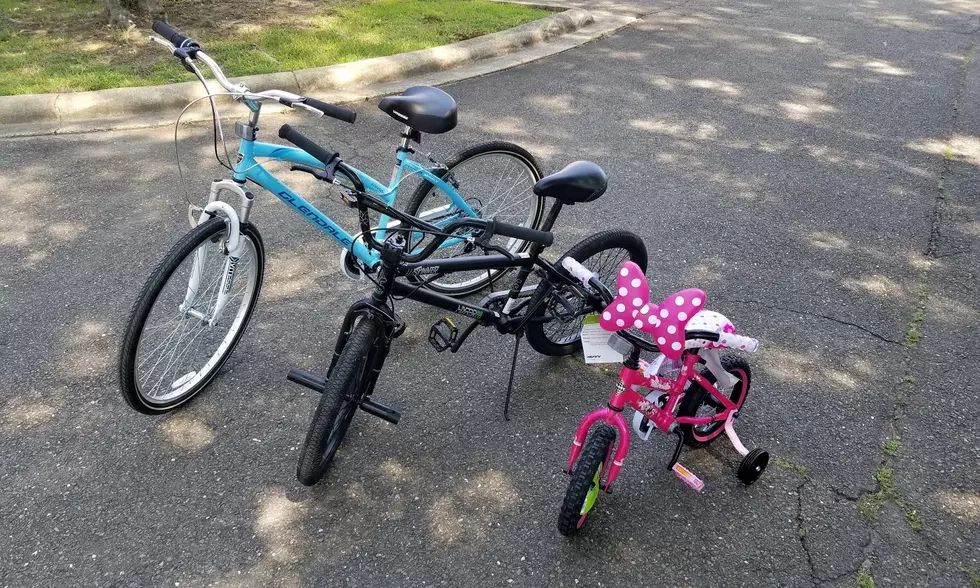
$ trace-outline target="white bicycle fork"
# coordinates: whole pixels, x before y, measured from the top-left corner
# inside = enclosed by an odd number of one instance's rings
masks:
[[[209,251],[205,248],[199,249],[196,254],[184,301],[179,307],[181,312],[194,317],[212,326],[219,320],[229,299],[236,274],[237,266],[244,248],[244,242],[241,238],[240,227],[242,222],[246,222],[254,197],[239,184],[230,180],[220,180],[212,183],[207,204],[202,210],[195,206],[189,209],[189,218],[192,228],[220,213],[225,219],[228,226],[228,237],[225,245],[226,257],[223,270],[221,283],[215,305],[210,317],[193,308],[197,303],[201,283],[205,277],[203,273]],[[241,215],[228,203],[216,199],[223,190],[238,194],[241,200]],[[195,207],[201,211],[195,223],[193,212]]]

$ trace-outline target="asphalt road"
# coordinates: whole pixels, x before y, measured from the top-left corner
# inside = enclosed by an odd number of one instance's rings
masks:
[[[881,586],[976,586],[980,575],[980,438],[974,425],[980,297],[978,293],[980,74],[975,57],[980,7],[967,1],[691,1],[683,3],[605,2],[604,7],[647,15],[618,34],[536,63],[446,87],[460,104],[459,129],[424,142],[438,156],[491,137],[513,140],[534,151],[549,172],[577,158],[597,161],[611,177],[608,193],[595,203],[568,208],[559,220],[557,252],[603,228],[624,227],[644,236],[651,253],[649,278],[656,295],[695,285],[708,291],[708,303],[762,343],[753,361],[753,387],[738,426],[747,445],[767,448],[776,460],[759,482],[746,488],[734,476],[735,455],[724,441],[681,457],[708,485],[697,495],[666,471],[670,440],[636,444],[612,495],[602,497],[585,534],[567,541],[555,530],[568,446],[581,416],[605,402],[615,375],[573,359],[549,360],[523,349],[511,422],[501,418],[511,340],[482,331],[457,356],[435,354],[424,338],[437,313],[406,302],[397,307],[409,324],[378,385],[376,396],[404,413],[397,427],[360,415],[327,481],[310,490],[295,481],[296,458],[316,401],[310,392],[285,382],[287,368],[323,369],[344,309],[367,290],[338,274],[337,247],[265,194],[252,215],[267,241],[268,271],[254,322],[226,368],[199,400],[167,416],[145,417],[129,410],[118,395],[115,358],[128,309],[153,266],[188,225],[167,129],[0,140],[0,586],[782,586],[855,586],[860,573]],[[354,127],[292,116],[289,121],[340,150],[345,158],[386,178],[399,126],[367,103]],[[182,130],[181,149],[194,195],[221,173],[209,161],[206,128]],[[351,222],[350,212],[324,196],[316,203]]]

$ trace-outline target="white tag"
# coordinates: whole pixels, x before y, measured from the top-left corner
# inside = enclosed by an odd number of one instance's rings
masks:
[[[610,333],[606,331],[600,326],[598,314],[588,314],[585,318],[581,333],[581,339],[583,347],[585,362],[589,364],[606,363],[623,363],[623,355],[615,350],[609,345]]]

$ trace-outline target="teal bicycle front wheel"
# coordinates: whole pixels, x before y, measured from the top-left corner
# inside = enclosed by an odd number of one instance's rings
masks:
[[[246,223],[240,227],[244,248],[234,267],[234,276],[227,303],[217,320],[213,320],[216,303],[226,270],[228,257],[225,247],[228,229],[224,219],[214,218],[194,228],[176,243],[155,269],[145,284],[132,309],[120,351],[119,367],[121,390],[126,401],[133,409],[146,414],[157,414],[171,410],[189,400],[206,387],[225,363],[244,333],[258,298],[264,271],[264,248],[260,234],[253,225]]]
[[[446,163],[447,168],[433,173],[450,183],[479,218],[488,219],[495,218],[506,223],[538,229],[543,219],[544,199],[533,193],[533,186],[542,176],[536,160],[528,151],[515,144],[497,141],[476,145],[457,154]],[[429,182],[423,182],[415,191],[404,212],[436,224],[441,220],[458,218],[464,213],[452,203],[448,195]],[[465,295],[482,289],[507,270],[454,272],[427,282],[426,288],[451,296]],[[431,258],[455,258],[473,255],[483,255],[483,249],[461,242],[435,251]],[[530,246],[528,242],[516,239],[496,243],[516,254]]]

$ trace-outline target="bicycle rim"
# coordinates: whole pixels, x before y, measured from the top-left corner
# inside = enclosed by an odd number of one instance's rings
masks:
[[[224,233],[218,233],[216,243],[209,238],[180,262],[158,294],[142,328],[135,356],[134,380],[139,395],[153,404],[162,404],[183,396],[209,379],[219,367],[245,325],[251,303],[257,292],[259,269],[258,251],[255,242],[242,232],[244,248],[238,263],[229,299],[218,321],[212,326],[207,323],[213,312],[225,270]],[[191,297],[193,303],[182,311],[196,259],[200,260],[199,283]]]
[[[567,297],[575,310],[576,318],[566,322],[556,319],[543,324],[543,330],[548,340],[557,345],[562,345],[574,342],[579,339],[585,317],[584,308],[585,300],[575,294]],[[602,250],[584,260],[578,260],[598,275],[600,281],[605,284],[614,284],[617,271],[624,261],[630,258],[630,251],[624,248],[611,248]],[[560,307],[562,314],[567,312],[563,306],[553,298],[549,298],[546,315],[554,316],[556,308]]]
[[[536,182],[536,173],[531,163],[516,154],[505,151],[488,151],[468,158],[451,168],[450,172],[459,185],[458,192],[480,218],[488,219],[493,218],[510,224],[531,227],[535,226],[541,214],[540,198],[531,190]],[[417,215],[422,218],[431,217],[430,222],[438,221],[440,213],[447,219],[466,215],[454,205],[446,209],[447,196],[434,186],[422,201]],[[476,287],[487,280],[488,273],[485,269],[453,273],[434,281],[433,286],[457,290],[463,290]],[[460,243],[436,251],[430,259],[449,258],[482,253],[478,248],[468,252],[466,244]],[[509,239],[503,247],[514,253],[520,252],[527,247],[527,241]],[[468,234],[471,229],[462,229],[461,233]]]

